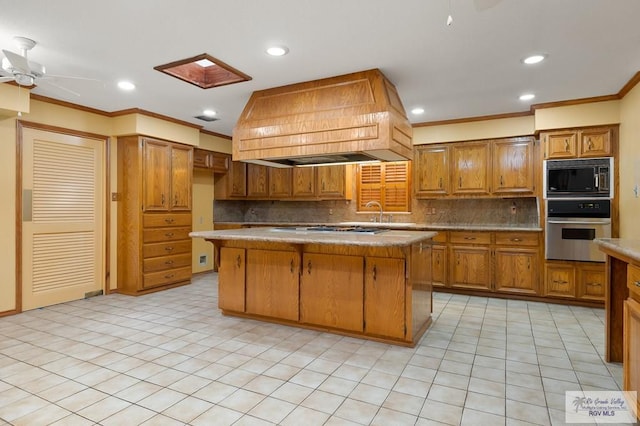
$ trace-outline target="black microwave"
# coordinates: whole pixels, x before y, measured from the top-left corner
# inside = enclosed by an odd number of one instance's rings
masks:
[[[592,159],[548,160],[544,161],[544,186],[545,198],[613,198],[613,158],[594,158]]]

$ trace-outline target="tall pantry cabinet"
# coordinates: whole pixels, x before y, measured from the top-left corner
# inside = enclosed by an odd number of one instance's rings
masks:
[[[193,147],[141,136],[118,137],[118,291],[125,294],[138,295],[189,283],[192,275],[191,264],[192,243],[188,234],[191,230]]]

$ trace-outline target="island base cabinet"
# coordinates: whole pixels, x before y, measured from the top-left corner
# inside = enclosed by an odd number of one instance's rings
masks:
[[[245,312],[245,249],[237,248],[224,247],[219,250],[220,261],[218,271],[218,307],[223,310],[227,310],[241,312]]]
[[[365,333],[404,339],[406,334],[405,317],[405,263],[403,259],[373,257],[367,257],[365,261],[364,298],[364,323]]]
[[[299,253],[292,251],[279,251],[248,249],[247,253],[246,276],[246,313],[265,316],[294,321],[298,321],[299,317],[299,295]]]
[[[623,350],[623,375],[624,381],[623,386],[623,390],[640,392],[640,303],[632,299],[627,299],[624,303],[624,323],[623,327],[624,331]],[[640,402],[636,399],[636,416],[640,415]]]
[[[314,253],[304,253],[303,257],[300,284],[300,322],[309,324],[359,332],[363,332],[363,272],[364,262],[363,257]]]

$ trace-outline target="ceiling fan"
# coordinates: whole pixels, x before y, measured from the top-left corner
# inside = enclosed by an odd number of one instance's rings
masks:
[[[13,39],[20,51],[20,54],[4,49],[2,51],[5,57],[2,60],[1,71],[4,76],[0,75],[0,83],[11,81],[15,81],[20,86],[31,87],[42,81],[46,80],[46,84],[53,86],[77,96],[81,94],[59,85],[51,81],[50,77],[100,81],[92,78],[47,75],[45,66],[41,64],[28,59],[28,53],[32,48],[36,46],[37,42],[31,39],[24,37],[15,37]]]

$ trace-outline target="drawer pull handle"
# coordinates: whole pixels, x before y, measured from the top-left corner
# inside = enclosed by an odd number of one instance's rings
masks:
[[[236,264],[239,269],[241,265],[241,257],[242,256],[238,255],[236,260]]]
[[[587,286],[592,286],[599,287],[603,284],[595,282],[590,282],[592,283],[587,283]]]
[[[172,251],[174,248],[170,246],[168,247],[166,247],[165,250],[168,251]]]
[[[635,283],[634,283],[636,287],[640,287],[640,281],[635,281]]]
[[[476,240],[476,237],[464,237],[465,240]]]
[[[165,218],[165,222],[171,224],[169,223],[173,223],[174,221],[174,219],[172,218]]]
[[[290,266],[290,272],[293,273],[294,271],[294,261],[295,260],[291,259]]]
[[[554,280],[554,283],[562,285],[564,285],[568,284],[568,281],[560,280]]]
[[[308,274],[312,274],[311,273],[312,266],[311,261],[309,261],[307,266],[308,272]]]
[[[174,263],[174,262],[173,260],[169,260],[165,262],[166,265],[170,265]]]
[[[377,279],[377,267],[375,264],[373,267],[373,280],[376,281]]]
[[[166,235],[164,236],[169,237],[173,237],[174,235],[174,233],[170,232],[164,234]]]
[[[565,139],[565,152],[568,152],[569,150],[569,144],[568,139]]]
[[[442,189],[443,187],[443,179],[441,176],[439,179],[439,189]]]
[[[174,274],[168,274],[164,276],[166,279],[169,279],[174,277],[176,275]]]
[[[511,241],[514,242],[520,242],[523,240],[519,238],[511,238]]]

